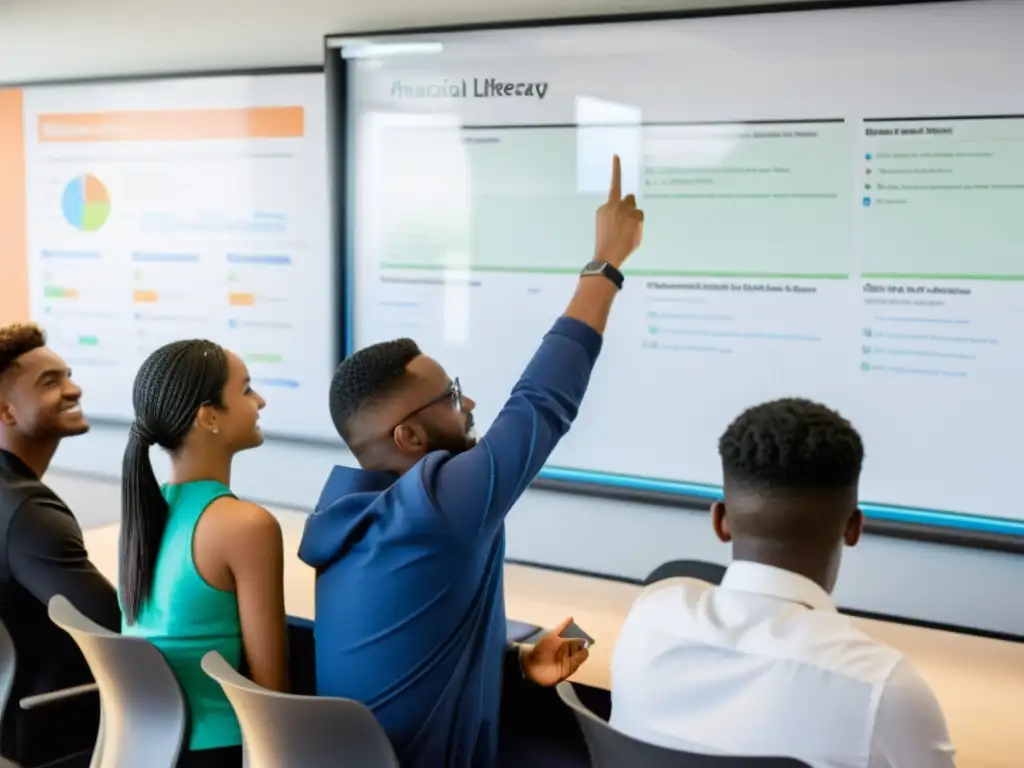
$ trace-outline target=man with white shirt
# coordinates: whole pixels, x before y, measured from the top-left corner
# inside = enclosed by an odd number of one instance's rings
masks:
[[[858,485],[864,453],[860,436],[848,421],[826,407],[804,400],[786,399],[750,408],[730,425],[718,443],[724,474],[724,501],[712,505],[713,527],[722,542],[732,542],[733,561],[719,587],[688,578],[664,580],[647,588],[630,611],[615,648],[612,669],[612,726],[638,739],[686,751],[715,754],[792,756],[816,768],[950,768],[954,753],[940,706],[927,684],[900,653],[872,639],[836,610],[830,596],[837,578],[843,545],[854,546],[862,534],[863,516],[857,506]]]

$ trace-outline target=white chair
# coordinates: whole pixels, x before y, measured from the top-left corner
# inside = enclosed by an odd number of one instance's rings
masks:
[[[16,667],[16,653],[13,641],[5,625],[0,620],[0,726],[3,720],[13,687]],[[0,756],[0,768],[19,768],[16,764]]]
[[[285,694],[268,690],[250,681],[236,670],[218,652],[210,652],[202,660],[202,670],[221,685],[236,713],[242,732],[247,768],[399,768],[398,760],[383,730],[372,713],[360,703],[346,699]]]
[[[4,623],[0,620],[0,725],[2,725],[3,718],[12,692],[16,667],[16,652],[13,640]]]
[[[99,691],[101,711],[100,730],[90,768],[125,768],[129,766],[144,766],[148,768],[175,768],[184,747],[188,710],[185,698],[176,678],[160,651],[146,639],[124,636],[111,632],[85,617],[64,596],[54,596],[49,603],[49,615],[54,624],[68,632],[78,645],[89,666]],[[37,705],[50,698],[65,697],[80,689],[72,689],[27,700],[21,704]]]

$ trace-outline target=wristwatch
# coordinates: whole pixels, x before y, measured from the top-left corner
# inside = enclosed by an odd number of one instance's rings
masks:
[[[603,276],[610,280],[620,291],[624,282],[624,277],[620,270],[606,261],[597,260],[593,260],[586,265],[581,271],[581,277],[594,276]]]

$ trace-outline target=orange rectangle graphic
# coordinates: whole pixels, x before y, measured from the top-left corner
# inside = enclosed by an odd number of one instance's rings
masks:
[[[0,326],[13,322],[29,321],[29,290],[26,201],[26,162],[23,102],[23,92],[19,89],[0,89]]]
[[[232,306],[251,306],[255,304],[256,298],[254,294],[248,293],[229,293],[229,304]]]
[[[159,299],[159,295],[157,291],[153,290],[135,290],[133,293],[133,300],[137,303],[156,303]]]
[[[43,143],[71,143],[137,141],[180,141],[232,139],[298,138],[304,136],[304,108],[299,106],[243,108],[115,111],[87,113],[41,114],[37,120],[38,140]]]

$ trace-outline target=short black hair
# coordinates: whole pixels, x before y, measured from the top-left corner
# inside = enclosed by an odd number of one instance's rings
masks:
[[[0,328],[0,378],[16,365],[17,359],[31,351],[46,346],[46,333],[37,325],[30,323],[13,323]]]
[[[403,382],[408,364],[421,354],[418,345],[408,337],[379,343],[362,349],[349,356],[337,368],[331,382],[329,397],[329,406],[332,419],[338,433],[346,442],[350,439],[353,420],[359,411],[383,395],[388,394]]]
[[[720,438],[719,450],[726,482],[742,488],[761,490],[773,489],[798,492],[804,490],[838,490],[856,485],[862,469],[864,450],[861,437],[849,421],[825,406],[805,399],[787,398],[766,403],[750,408],[735,419]]]

